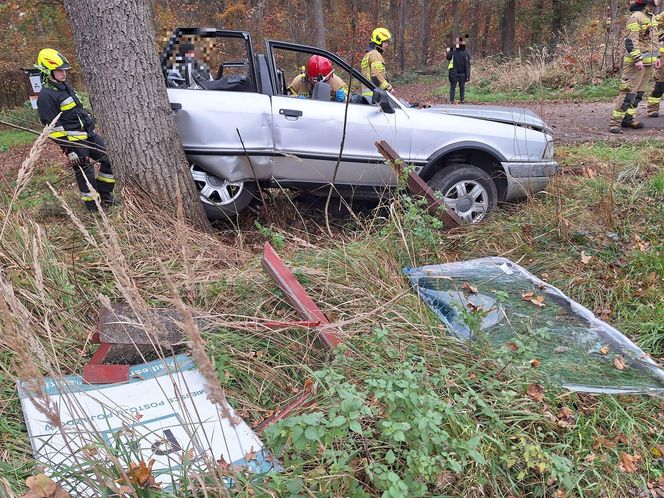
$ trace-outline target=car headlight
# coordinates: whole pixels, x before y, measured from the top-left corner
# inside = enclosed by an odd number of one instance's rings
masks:
[[[548,137],[547,136],[548,141],[542,158],[544,160],[553,160],[554,154],[554,143],[552,139],[548,139]]]

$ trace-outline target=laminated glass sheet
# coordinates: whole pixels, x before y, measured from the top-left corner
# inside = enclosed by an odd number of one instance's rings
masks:
[[[558,289],[537,278],[517,264],[505,258],[484,258],[468,261],[403,269],[420,296],[446,325],[450,333],[464,340],[479,339],[486,340],[497,349],[510,350],[526,359],[530,357],[541,362],[538,367],[553,382],[575,391],[602,393],[643,393],[664,396],[664,372],[637,346],[619,331],[596,317],[591,311],[569,298]]]

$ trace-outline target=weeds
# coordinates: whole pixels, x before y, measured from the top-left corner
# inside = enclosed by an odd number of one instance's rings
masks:
[[[90,352],[86,340],[96,321],[99,300],[122,298],[132,303],[150,331],[160,333],[145,312],[149,306],[177,304],[180,309],[211,317],[213,328],[202,332],[198,345],[210,358],[209,371],[239,414],[254,425],[298,395],[307,381],[319,384],[313,406],[268,429],[264,436],[287,468],[258,482],[250,476],[234,476],[238,495],[449,496],[625,496],[664,475],[664,467],[651,450],[664,444],[661,426],[662,402],[651,398],[591,396],[564,392],[538,377],[536,369],[502,363],[500,356],[479,342],[470,347],[450,337],[426,306],[410,291],[401,267],[495,255],[510,257],[616,325],[654,355],[662,355],[662,197],[661,142],[635,146],[585,145],[558,148],[562,172],[547,192],[528,201],[504,207],[480,225],[443,232],[436,218],[428,217],[417,201],[401,197],[336,227],[333,240],[328,237],[313,213],[302,214],[290,200],[276,197],[269,215],[247,223],[242,233],[230,227],[210,236],[145,212],[128,199],[125,209],[100,220],[82,216],[75,204],[70,209],[86,232],[61,218],[53,222],[38,217],[42,189],[25,189],[10,212],[6,195],[0,205],[6,228],[0,243],[0,275],[9,312],[3,314],[0,359],[0,490],[9,486],[17,495],[34,468],[13,382],[24,368],[61,376],[79,370]],[[249,318],[291,320],[299,318],[259,265],[257,253],[265,239],[282,245],[280,253],[321,308],[334,323],[342,322],[346,345],[330,360],[317,349],[308,330],[246,330],[232,325]],[[98,481],[122,479],[138,456],[126,454],[119,442],[99,449]],[[185,476],[191,486],[174,494],[184,497],[227,493],[216,470],[200,469]],[[10,323],[24,334],[29,346],[9,345],[7,331]],[[641,457],[634,472],[620,469],[622,453]],[[44,182],[52,172],[37,169],[30,183]],[[170,496],[142,487],[133,496]],[[541,399],[527,395],[534,383],[542,387]],[[595,208],[613,192],[601,216]],[[64,202],[76,197],[67,191]],[[592,257],[583,263],[582,252]]]

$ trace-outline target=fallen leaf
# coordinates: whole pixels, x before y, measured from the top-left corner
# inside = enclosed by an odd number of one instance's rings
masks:
[[[238,416],[232,416],[231,419],[232,424],[235,426],[239,425],[242,421],[242,418]]]
[[[591,453],[585,457],[584,460],[589,463],[593,463],[596,458],[596,457],[595,453]]]
[[[600,353],[604,355],[608,354],[609,350],[608,346],[602,346],[599,350]]]
[[[527,389],[527,395],[536,401],[540,402],[543,401],[544,391],[541,385],[537,384],[530,384]]]
[[[637,462],[641,459],[640,455],[631,455],[625,452],[620,452],[620,462],[619,468],[623,471],[629,473],[633,473],[637,471]]]
[[[558,489],[555,494],[555,498],[566,498],[566,494],[564,490]]]
[[[155,459],[150,459],[147,465],[143,459],[138,464],[131,463],[127,473],[127,475],[132,486],[144,488],[159,488],[159,483],[156,482],[154,477],[152,474],[152,468],[155,462]]]
[[[56,483],[44,474],[37,474],[39,475],[27,477],[26,484],[30,490],[20,498],[70,498],[70,495]]]
[[[582,251],[581,254],[581,261],[584,265],[589,263],[591,261],[592,257],[584,252],[586,251]]]
[[[472,303],[468,302],[466,306],[472,313],[474,313],[478,311],[479,307],[477,306]]]
[[[248,452],[244,455],[244,460],[247,462],[249,462],[257,459],[256,458],[257,453],[252,446],[250,451]]]
[[[553,353],[558,354],[564,353],[570,350],[568,349],[570,348],[563,346],[559,346],[555,348],[554,347]]]
[[[518,351],[518,347],[515,343],[510,341],[511,342],[507,342],[505,345],[509,350],[513,352],[517,352]]]
[[[570,427],[574,426],[575,422],[575,414],[570,408],[563,406],[559,411],[557,418],[558,418],[558,424],[562,427]]]
[[[660,445],[662,446],[656,446],[651,448],[651,453],[655,459],[659,459],[664,458],[664,445]]]
[[[477,378],[477,377],[476,373],[472,372],[471,371],[468,375],[468,378],[471,380],[473,380]]]
[[[468,282],[464,282],[462,286],[462,289],[466,290],[471,293],[473,294],[477,294],[478,292],[478,288],[474,286],[473,286]]]
[[[541,362],[541,361],[537,359],[533,359],[529,361],[531,368],[536,368],[540,366]]]
[[[437,476],[437,487],[442,490],[447,487],[455,483],[457,479],[457,475],[447,469],[446,471],[440,472]]]
[[[540,307],[544,307],[545,306],[544,301],[544,296],[539,296],[534,293],[533,291],[522,294],[523,301],[524,300],[530,302]]]
[[[611,449],[615,447],[616,445],[617,444],[607,439],[602,436],[596,436],[594,439],[593,445],[592,446],[594,450],[597,450],[602,447]]]
[[[618,356],[616,356],[613,361],[613,363],[616,369],[620,370],[624,370],[626,366],[622,357]]]

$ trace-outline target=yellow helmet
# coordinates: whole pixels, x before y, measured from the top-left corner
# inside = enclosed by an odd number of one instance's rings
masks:
[[[380,27],[373,30],[371,37],[371,41],[377,45],[381,45],[383,42],[388,41],[392,39],[392,35],[390,31],[382,27]]]
[[[46,48],[40,51],[38,55],[36,67],[45,74],[50,77],[53,71],[58,69],[63,70],[71,69],[71,66],[65,57],[60,53],[54,49]]]

